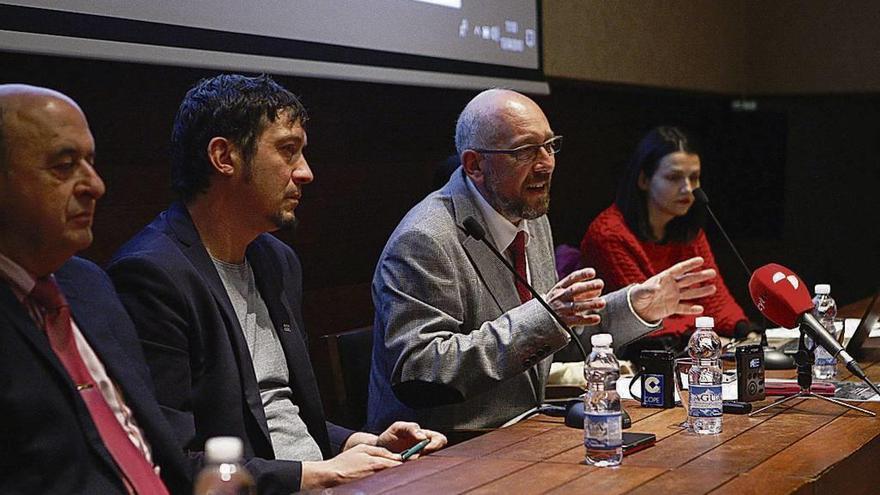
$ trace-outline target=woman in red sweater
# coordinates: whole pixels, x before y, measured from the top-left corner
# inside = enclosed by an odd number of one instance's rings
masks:
[[[643,281],[677,262],[696,256],[705,258],[704,267],[718,269],[703,229],[703,208],[694,207],[693,190],[700,187],[700,159],[687,135],[677,127],[657,127],[649,132],[640,142],[627,168],[626,175],[621,182],[615,203],[601,213],[590,225],[580,246],[586,266],[593,266],[604,281],[606,291],[612,291],[630,284]],[[749,322],[719,275],[714,281],[717,291],[697,302],[704,307],[704,315],[714,317],[717,331],[720,335],[743,336],[749,331]],[[650,335],[654,342],[643,342],[637,347],[662,347],[683,349],[688,335],[694,327],[695,316],[677,315],[664,320],[662,327]]]

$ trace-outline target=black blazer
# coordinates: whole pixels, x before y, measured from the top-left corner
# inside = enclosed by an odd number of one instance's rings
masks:
[[[219,435],[241,436],[245,445],[246,467],[256,476],[260,493],[288,493],[300,487],[301,463],[275,460],[253,366],[240,325],[222,282],[185,207],[176,202],[118,251],[107,268],[123,303],[136,324],[161,405],[180,442],[186,449],[201,451],[207,438]],[[352,432],[325,421],[316,381],[310,362],[300,308],[301,296],[301,267],[292,249],[269,234],[262,234],[248,247],[246,255],[281,342],[290,372],[290,384],[302,418],[326,459],[332,457]]]
[[[85,405],[63,366],[52,351],[45,333],[37,327],[5,281],[0,280],[0,457],[0,493],[99,493],[103,494],[126,493],[115,465],[104,445]],[[54,274],[70,305],[74,320],[105,367],[110,378],[121,388],[125,399],[151,446],[154,460],[161,468],[162,478],[172,493],[191,494],[195,462],[186,460],[158,406],[141,349],[132,323],[118,299],[108,278],[99,267],[83,259],[73,258]]]

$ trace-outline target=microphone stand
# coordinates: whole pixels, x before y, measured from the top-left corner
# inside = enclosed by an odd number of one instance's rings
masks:
[[[763,348],[765,364],[765,368],[771,370],[784,370],[791,369],[797,363],[792,360],[790,356],[770,345],[766,333],[768,323],[766,318],[762,318],[762,322],[763,330],[761,334],[760,344]]]
[[[814,351],[816,347],[815,342],[812,349],[809,349],[806,344],[806,332],[802,325],[800,332],[798,350],[795,356],[795,361],[797,368],[797,379],[800,391],[793,395],[781,398],[770,404],[756,410],[748,415],[753,416],[770,409],[781,405],[789,401],[796,399],[819,399],[873,417],[877,415],[874,412],[846,403],[837,399],[823,396],[812,392],[811,388],[813,376],[812,373],[812,366],[814,362]]]

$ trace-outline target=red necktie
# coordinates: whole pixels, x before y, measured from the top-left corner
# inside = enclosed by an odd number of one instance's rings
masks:
[[[130,439],[103,396],[81,357],[77,348],[72,328],[69,308],[60,290],[52,278],[46,277],[38,279],[30,297],[46,310],[44,325],[51,346],[76,386],[106,447],[127,481],[137,494],[152,494],[167,495],[168,491],[143,454]]]
[[[520,230],[517,233],[513,241],[508,248],[512,258],[514,267],[523,280],[527,280],[525,245],[525,232]],[[515,278],[515,285],[521,302],[524,303],[532,299],[532,295],[526,284]]]

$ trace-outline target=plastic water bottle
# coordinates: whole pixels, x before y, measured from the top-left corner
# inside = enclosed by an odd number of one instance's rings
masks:
[[[240,463],[242,458],[243,446],[241,439],[236,437],[214,437],[207,440],[205,447],[207,465],[200,472],[195,482],[194,495],[256,495],[256,485],[251,475]]]
[[[616,387],[616,383],[619,377],[619,364],[611,349],[612,339],[611,334],[598,334],[591,337],[592,351],[585,365],[585,377],[587,381],[587,391],[584,397],[585,416],[584,423],[584,443],[586,451],[585,459],[588,464],[601,467],[620,465],[623,456],[622,445],[622,426],[621,403]]]
[[[816,318],[835,339],[840,340],[840,333],[842,329],[838,331],[834,323],[837,312],[836,304],[834,300],[830,295],[830,284],[817,284],[814,288],[815,296],[813,300],[814,308],[812,312]],[[822,347],[817,347],[814,352],[815,360],[813,367],[813,376],[819,379],[834,379],[837,375],[837,362],[835,358]],[[811,340],[808,344],[812,346]]]
[[[722,432],[722,370],[720,365],[721,347],[720,339],[714,331],[714,319],[710,317],[697,317],[696,322],[696,330],[690,338],[688,346],[688,352],[693,361],[689,374],[689,398],[688,417],[690,430],[698,434],[716,434]]]

